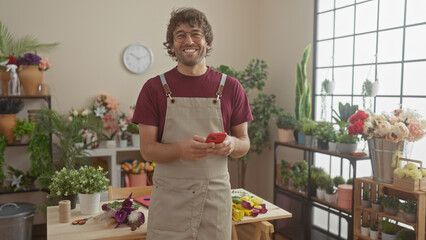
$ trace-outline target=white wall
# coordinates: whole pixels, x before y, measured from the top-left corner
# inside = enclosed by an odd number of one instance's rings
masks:
[[[135,103],[140,89],[146,80],[175,66],[174,62],[168,57],[162,43],[165,39],[166,26],[172,9],[180,7],[195,7],[205,12],[213,28],[214,33],[213,50],[207,60],[207,65],[214,66],[224,64],[242,70],[251,58],[260,58],[267,61],[270,75],[265,91],[276,95],[279,106],[293,113],[294,99],[294,83],[296,62],[300,60],[304,47],[313,40],[313,0],[218,0],[214,1],[200,0],[195,1],[185,0],[128,0],[124,1],[104,0],[85,0],[62,1],[53,0],[23,1],[0,0],[0,19],[17,38],[31,33],[44,43],[61,42],[56,49],[48,53],[39,52],[39,55],[49,58],[53,64],[52,68],[45,73],[45,79],[51,89],[53,109],[65,113],[72,107],[88,106],[97,94],[106,93],[117,99],[123,112]],[[273,158],[272,149],[261,156],[252,156],[249,163],[246,188],[271,201],[273,188],[272,181]],[[135,42],[141,42],[152,49],[154,56],[154,64],[146,73],[139,75],[128,73],[122,63],[122,55],[125,47]],[[271,143],[277,139],[275,123],[270,125]],[[232,182],[236,183],[234,169],[231,165]]]

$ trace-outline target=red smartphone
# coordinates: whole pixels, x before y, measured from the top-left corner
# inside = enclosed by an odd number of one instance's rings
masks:
[[[207,137],[205,142],[208,143],[212,142],[217,143],[222,143],[225,139],[227,135],[226,132],[221,132],[223,133],[210,133]]]

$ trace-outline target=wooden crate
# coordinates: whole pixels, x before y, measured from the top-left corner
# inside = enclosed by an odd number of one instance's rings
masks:
[[[423,179],[415,180],[410,177],[399,178],[395,173],[394,176],[393,183],[396,187],[412,191],[426,191],[426,177],[421,178]],[[421,161],[404,158],[399,158],[398,161],[404,161],[416,163],[420,165],[420,169],[424,169],[422,167],[422,163]]]

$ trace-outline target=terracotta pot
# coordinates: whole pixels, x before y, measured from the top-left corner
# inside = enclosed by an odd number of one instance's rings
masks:
[[[18,72],[18,76],[20,80],[22,86],[24,90],[25,95],[34,96],[37,94],[39,86],[42,82],[43,76],[42,72],[38,69],[38,66],[21,66],[21,70]]]
[[[144,173],[140,173],[142,174],[126,174],[125,177],[126,186],[129,187],[143,186],[147,186],[147,175]]]
[[[293,142],[294,140],[294,130],[284,129],[282,129],[278,128],[278,140],[281,142]]]
[[[10,79],[10,72],[0,71],[0,76],[2,91],[2,95],[8,95],[8,83]]]
[[[1,114],[0,117],[0,131],[2,134],[6,139],[8,144],[13,144],[15,141],[15,139],[13,135],[13,128],[16,124],[16,114]]]

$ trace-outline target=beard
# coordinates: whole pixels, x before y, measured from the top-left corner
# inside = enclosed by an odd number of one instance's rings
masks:
[[[199,54],[192,56],[186,56],[183,52],[183,50],[177,49],[175,47],[175,55],[177,60],[186,66],[194,66],[196,65],[205,59],[206,55],[206,46],[201,46],[197,52]]]

